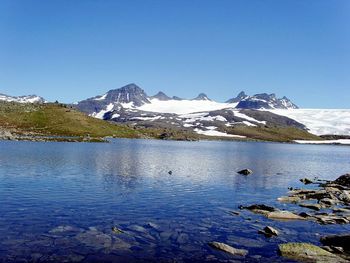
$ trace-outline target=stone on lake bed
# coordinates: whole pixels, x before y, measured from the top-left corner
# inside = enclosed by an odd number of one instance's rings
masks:
[[[267,218],[273,219],[284,220],[302,220],[306,219],[298,215],[288,211],[273,211],[275,212],[270,212],[267,214]]]
[[[281,255],[286,258],[302,262],[322,262],[326,263],[331,262],[347,262],[347,261],[338,256],[331,253],[317,246],[307,243],[287,243],[279,245],[279,251]]]
[[[250,169],[244,169],[237,172],[239,174],[245,175],[249,175],[253,173],[254,172]]]
[[[214,248],[228,253],[233,255],[242,256],[246,256],[248,253],[248,251],[244,249],[238,249],[224,243],[218,242],[210,242],[209,245],[210,246]]]
[[[263,234],[268,237],[274,236],[278,236],[279,235],[279,231],[272,227],[268,226],[266,226],[263,230],[259,230],[259,233]]]

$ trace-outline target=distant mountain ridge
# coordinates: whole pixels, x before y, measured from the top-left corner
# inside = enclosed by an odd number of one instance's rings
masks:
[[[0,101],[12,102],[25,103],[45,103],[46,101],[45,99],[39,96],[35,95],[14,96],[11,96],[3,94],[0,93]]]
[[[101,116],[103,111],[108,112],[120,108],[137,108],[149,104],[155,103],[158,101],[167,101],[171,102],[178,101],[193,101],[214,102],[206,94],[201,93],[196,97],[190,100],[181,98],[176,96],[170,97],[160,90],[155,96],[148,96],[145,91],[135,84],[132,83],[117,89],[111,90],[104,94],[78,102],[76,106],[78,109],[94,116]],[[228,107],[244,109],[294,109],[298,107],[286,97],[281,98],[277,98],[275,94],[269,94],[265,93],[249,96],[242,91],[234,98],[227,100],[226,103]]]

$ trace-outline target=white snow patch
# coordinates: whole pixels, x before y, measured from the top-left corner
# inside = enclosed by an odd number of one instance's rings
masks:
[[[237,117],[244,119],[246,119],[248,121],[259,123],[264,124],[265,126],[266,122],[267,121],[259,121],[242,113],[241,113],[237,110],[232,110],[233,114]]]
[[[115,104],[112,103],[108,104],[105,110],[101,110],[101,111],[97,113],[95,112],[91,114],[91,116],[96,118],[103,119],[103,118],[105,114],[106,113],[112,110],[114,106],[114,105]]]
[[[196,132],[196,133],[208,136],[214,136],[225,137],[242,138],[247,138],[244,136],[236,135],[224,133],[225,132],[221,132],[214,130],[206,130],[206,131],[198,129],[197,127],[196,129],[193,130]]]
[[[103,100],[107,97],[107,93],[103,95],[94,99],[95,100],[99,101]]]
[[[160,116],[156,116],[154,117],[134,117],[131,119],[136,120],[145,120],[152,121],[157,120],[163,118]]]
[[[320,141],[306,140],[294,140],[294,142],[301,144],[349,144],[350,146],[350,139],[340,139],[336,140],[324,140]]]
[[[172,100],[162,101],[154,98],[149,101],[152,103],[147,103],[137,108],[140,110],[147,111],[164,113],[168,113],[183,114],[196,112],[211,111],[218,110],[226,108],[232,108],[236,107],[238,103],[223,103],[207,100]]]
[[[120,114],[116,113],[112,115],[112,119],[115,118],[121,117],[120,116]]]
[[[183,124],[183,126],[187,128],[195,126],[195,125],[187,123]]]
[[[339,135],[350,135],[350,109],[275,109],[269,111],[276,114],[288,117],[297,121],[303,124],[308,128],[311,133],[318,135],[324,135],[328,134]]]

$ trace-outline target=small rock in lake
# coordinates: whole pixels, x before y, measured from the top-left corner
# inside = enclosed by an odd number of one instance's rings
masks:
[[[168,171],[168,174],[171,175],[172,175],[173,172],[172,171]]]
[[[245,175],[249,175],[253,173],[253,171],[249,169],[244,169],[237,172],[239,174]]]
[[[248,251],[244,249],[238,249],[228,245],[224,243],[216,242],[210,242],[209,245],[210,246],[216,249],[232,254],[232,255],[245,256],[248,254]]]
[[[307,178],[303,178],[299,180],[306,185],[307,184],[312,184],[313,182],[313,181]]]
[[[113,225],[112,230],[115,234],[121,234],[125,232],[123,231],[117,227],[115,225],[114,227]]]

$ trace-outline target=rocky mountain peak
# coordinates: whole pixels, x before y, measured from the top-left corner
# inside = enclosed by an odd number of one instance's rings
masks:
[[[171,98],[167,96],[164,92],[160,91],[155,95],[150,98],[155,98],[161,101],[164,101],[171,100]]]
[[[226,103],[236,103],[249,96],[247,95],[246,95],[244,91],[242,91],[234,98],[232,98],[226,101]]]
[[[204,93],[200,93],[197,97],[192,100],[210,100],[206,94]]]
[[[283,109],[298,108],[298,107],[285,97],[284,97],[280,99],[276,97],[276,94],[272,93],[273,94],[261,93],[260,94],[256,94],[252,96],[249,96],[243,99],[238,103],[237,108],[246,109]]]

